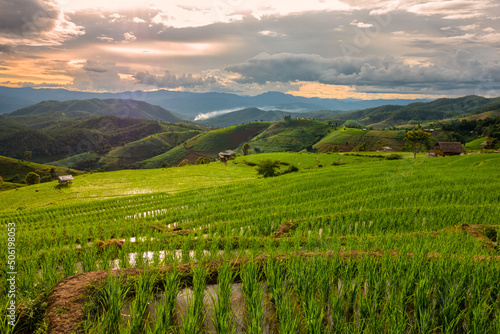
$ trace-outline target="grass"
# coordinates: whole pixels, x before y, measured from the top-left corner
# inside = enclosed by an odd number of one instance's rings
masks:
[[[246,166],[229,164],[228,166],[218,163],[202,166],[188,166],[179,168],[137,170],[124,170],[120,171],[86,174],[75,177],[71,186],[58,188],[56,182],[45,183],[33,186],[24,187],[17,190],[11,190],[0,193],[0,211],[7,210],[15,210],[20,207],[25,206],[29,208],[53,206],[75,203],[89,203],[89,201],[145,194],[164,193],[172,193],[194,189],[200,189],[217,186],[253,177],[256,173]]]
[[[286,121],[275,122],[264,131],[250,140],[249,143],[252,150],[264,153],[290,151],[297,152],[302,150],[309,146],[313,145],[325,135],[330,127],[327,123],[313,120],[294,119]]]
[[[52,179],[51,177],[50,170],[54,167],[57,175],[65,175],[69,174],[78,175],[83,174],[83,172],[72,169],[51,166],[32,162],[22,161],[17,159],[0,156],[0,175],[4,182],[17,183],[24,183],[26,175],[31,172],[39,174],[42,182],[46,182]]]
[[[461,229],[467,225],[497,225],[500,214],[500,154],[485,154],[429,159],[387,160],[363,155],[279,153],[238,157],[235,164],[212,163],[208,165],[166,169],[121,171],[77,176],[73,185],[59,191],[50,183],[0,193],[0,223],[15,222],[19,281],[18,303],[40,317],[33,305],[45,299],[52,288],[65,276],[109,268],[118,260],[121,266],[151,269],[185,263],[190,269],[171,276],[171,271],[161,272],[157,279],[164,284],[164,303],[157,303],[158,315],[151,328],[175,328],[185,332],[199,332],[206,325],[205,285],[215,279],[209,266],[192,266],[191,262],[228,261],[238,259],[253,259],[234,272],[223,266],[213,322],[221,332],[236,324],[231,318],[239,313],[228,307],[229,286],[237,277],[243,281],[245,327],[251,332],[260,332],[265,325],[283,332],[417,332],[457,332],[460,327],[491,334],[500,329],[499,295],[500,263],[485,257],[499,255],[498,251],[486,245],[484,241]],[[151,296],[147,279],[133,284],[123,284],[123,291],[105,283],[109,303],[98,314],[97,331],[115,326],[123,292],[130,286],[141,292],[138,300],[131,302],[140,321],[130,325],[142,332],[145,317],[144,308]],[[253,162],[268,159],[297,164],[300,171],[272,178],[258,178],[255,168],[242,163],[243,159]],[[179,288],[193,286],[194,292],[188,301],[185,321],[172,315],[173,304]],[[123,246],[116,248],[99,248],[99,241],[123,240]],[[280,226],[290,223],[294,226],[277,237],[275,233]],[[6,295],[5,272],[1,272],[0,295]],[[276,262],[258,262],[262,254],[275,256]],[[7,254],[3,250],[2,267],[6,267]],[[269,314],[267,303],[271,303],[276,315]],[[0,236],[0,243],[8,243],[5,234]],[[342,158],[343,165],[331,165]],[[367,256],[355,256],[367,251]],[[17,210],[23,204],[26,210]]]
[[[465,144],[464,147],[467,150],[480,150],[484,148],[480,145],[486,140],[487,140],[487,137],[481,137],[483,138],[479,138]]]

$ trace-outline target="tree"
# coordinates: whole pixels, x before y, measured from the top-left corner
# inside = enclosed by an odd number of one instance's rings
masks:
[[[40,176],[37,174],[33,172],[29,172],[31,173],[28,173],[25,179],[25,181],[27,185],[31,185],[40,183]]]
[[[247,141],[244,145],[243,143],[242,150],[244,156],[245,154],[245,156],[249,154],[249,152],[250,146],[248,142]]]
[[[178,167],[183,167],[189,165],[189,160],[187,159],[185,159],[181,161],[178,165]]]
[[[207,164],[208,164],[212,161],[211,160],[209,157],[205,157],[201,156],[195,161],[196,165]]]
[[[163,167],[161,168],[167,168],[169,164],[168,161],[164,161],[161,166]]]
[[[412,150],[414,154],[414,158],[416,158],[416,154],[425,146],[428,147],[430,144],[431,138],[431,134],[423,131],[421,130],[414,130],[412,131],[408,131],[405,135],[404,140],[407,147]]]
[[[276,170],[279,169],[280,163],[279,161],[273,161],[268,159],[268,160],[263,161],[259,162],[259,163],[256,168],[259,175],[261,175],[265,177],[265,178],[274,176],[279,175],[279,172]]]
[[[52,179],[53,180],[57,178],[57,173],[55,168],[53,166],[50,170],[50,174]]]
[[[24,154],[24,159],[29,163],[31,159],[32,155],[32,151],[25,151]]]

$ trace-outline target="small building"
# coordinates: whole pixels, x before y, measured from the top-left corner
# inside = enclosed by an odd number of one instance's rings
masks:
[[[222,162],[225,162],[229,160],[234,158],[236,154],[237,153],[231,150],[227,150],[219,153],[219,157]]]
[[[481,146],[484,148],[486,148],[488,146],[488,142],[486,140],[482,142]]]
[[[73,176],[71,175],[65,175],[63,176],[58,176],[59,185],[68,185],[72,184]]]
[[[380,148],[376,151],[379,152],[394,152],[396,151],[392,148],[388,146],[385,146]]]
[[[438,156],[450,156],[459,155],[463,153],[466,153],[465,150],[460,142],[438,142],[434,147],[435,155]]]

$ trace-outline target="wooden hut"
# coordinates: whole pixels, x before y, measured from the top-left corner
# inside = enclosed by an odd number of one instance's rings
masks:
[[[381,152],[395,152],[395,150],[389,146],[385,146],[380,148],[376,151]]]
[[[459,155],[463,153],[466,153],[465,150],[460,142],[438,142],[434,147],[434,151],[436,156],[450,156]]]
[[[236,154],[237,153],[231,150],[227,150],[219,153],[219,157],[222,162],[225,162],[235,157]]]
[[[59,185],[68,185],[72,184],[73,176],[71,175],[65,175],[63,176],[58,176]]]

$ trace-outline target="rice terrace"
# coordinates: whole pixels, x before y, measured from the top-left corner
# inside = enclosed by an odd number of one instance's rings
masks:
[[[500,154],[480,154],[432,159],[425,158],[388,160],[380,157],[340,154],[269,153],[238,157],[229,165],[219,162],[181,167],[75,175],[72,186],[59,188],[51,182],[0,192],[2,224],[16,226],[18,319],[15,333],[204,333],[470,333],[497,333],[500,328],[500,255],[498,250]],[[282,162],[299,165],[300,171],[269,178],[259,177],[251,163],[274,157]],[[9,290],[6,280],[9,270],[4,262],[2,275],[3,289]],[[9,331],[8,318],[2,320],[3,332]],[[8,300],[4,297],[2,315],[7,314]]]

